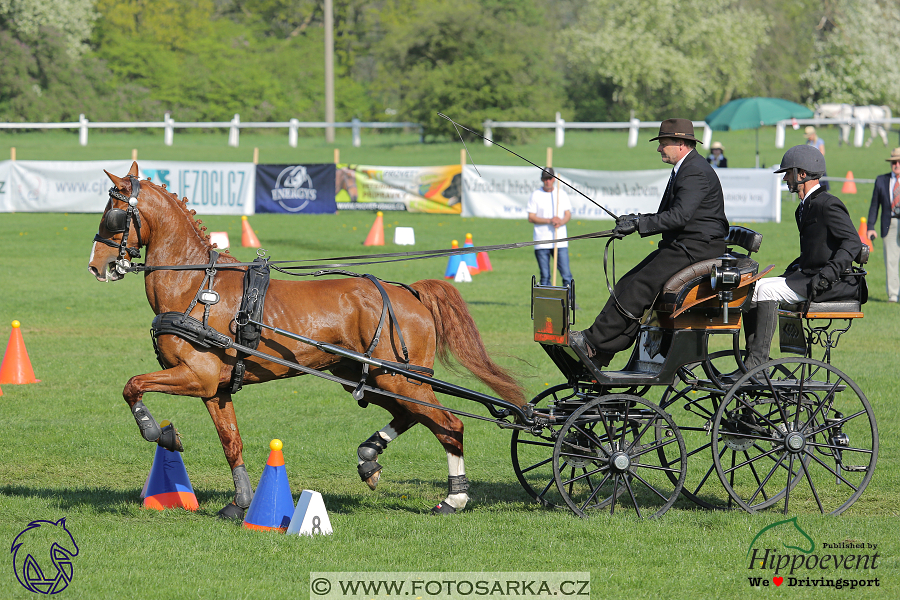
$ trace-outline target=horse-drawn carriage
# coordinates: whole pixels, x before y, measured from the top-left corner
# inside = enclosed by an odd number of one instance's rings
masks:
[[[574,314],[574,288],[531,285],[535,337],[566,379],[527,402],[513,379],[490,360],[459,293],[448,282],[427,280],[407,286],[385,284],[370,276],[303,282],[276,280],[255,283],[252,274],[276,265],[263,258],[247,264],[217,254],[182,202],[163,187],[138,179],[136,163],[125,179],[109,175],[114,185],[95,240],[89,269],[100,280],[116,280],[131,272],[144,272],[148,299],[157,315],[153,325],[154,343],[162,371],[133,377],[122,392],[144,438],[174,450],[183,450],[173,426],[160,427],[141,400],[147,391],[203,398],[215,425],[235,480],[235,501],[219,513],[227,517],[241,517],[252,496],[231,396],[244,384],[309,373],[341,384],[362,405],[374,403],[391,412],[392,422],[360,445],[358,471],[373,490],[382,470],[376,459],[391,440],[418,422],[429,428],[448,452],[448,497],[437,512],[455,512],[467,500],[460,415],[493,422],[512,431],[511,455],[514,472],[528,494],[546,506],[566,505],[581,516],[600,510],[633,509],[640,516],[660,516],[682,495],[704,507],[739,507],[752,511],[780,504],[838,514],[855,502],[870,482],[877,461],[878,437],[873,411],[858,385],[830,364],[831,352],[854,319],[862,317],[859,301],[822,303],[786,308],[782,316],[782,346],[802,356],[770,361],[748,371],[743,363],[739,340],[741,314],[761,273],[750,254],[758,250],[762,237],[747,229],[732,226],[727,243],[745,251],[694,265],[674,275],[643,322],[631,358],[622,371],[602,371],[567,345]],[[433,358],[451,353],[499,395],[494,397],[434,378]],[[475,401],[487,407],[491,418],[439,405],[435,392]],[[146,265],[129,263],[145,247]],[[823,360],[812,359],[813,347],[824,346]],[[864,276],[860,267],[848,276]]]

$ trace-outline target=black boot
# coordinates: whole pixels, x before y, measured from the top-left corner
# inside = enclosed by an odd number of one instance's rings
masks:
[[[753,368],[769,360],[770,348],[777,322],[778,301],[761,301],[756,303],[756,307],[749,310],[744,318],[744,323],[747,346],[747,357],[744,362],[748,370]]]

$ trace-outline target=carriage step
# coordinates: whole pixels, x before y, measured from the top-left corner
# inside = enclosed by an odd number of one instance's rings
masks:
[[[850,472],[866,472],[869,467],[867,466],[853,466],[841,465],[842,470]]]

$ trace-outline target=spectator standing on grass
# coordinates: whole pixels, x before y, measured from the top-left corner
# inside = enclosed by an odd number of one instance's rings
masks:
[[[711,152],[707,157],[707,162],[714,168],[728,168],[727,159],[724,155],[724,146],[718,141],[712,143],[710,147]]]
[[[875,225],[879,209],[881,210],[881,236],[883,240],[886,275],[886,285],[888,301],[896,304],[900,290],[900,272],[897,267],[900,262],[900,148],[895,148],[887,160],[891,166],[891,171],[876,178],[870,207],[867,222],[869,226],[867,233],[869,239],[874,240],[877,236]]]
[[[566,223],[571,219],[571,205],[567,194],[556,186],[555,171],[548,166],[541,173],[542,188],[534,190],[527,207],[528,221],[534,225],[533,240],[547,243],[535,245],[535,254],[540,272],[540,285],[551,285],[551,280],[554,246],[556,246],[557,266],[562,278],[562,286],[569,286],[572,280],[569,264],[568,243],[554,241],[568,237]]]
[[[811,126],[807,126],[805,129],[805,136],[807,140],[807,145],[815,147],[821,153],[824,158],[825,155],[825,141],[818,137],[815,127]],[[822,180],[820,184],[826,191],[830,191],[830,186],[828,180]],[[822,173],[823,178],[827,177],[827,173]]]

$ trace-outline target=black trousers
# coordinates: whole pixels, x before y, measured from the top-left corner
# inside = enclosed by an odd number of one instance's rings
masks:
[[[694,263],[722,256],[726,250],[726,243],[721,240],[707,242],[687,239],[670,243],[663,241],[658,248],[621,278],[614,287],[615,299],[611,297],[590,328],[583,332],[587,340],[598,352],[612,354],[631,347],[638,334],[641,323],[626,316],[618,307],[616,303],[639,319],[651,306],[669,278]]]

